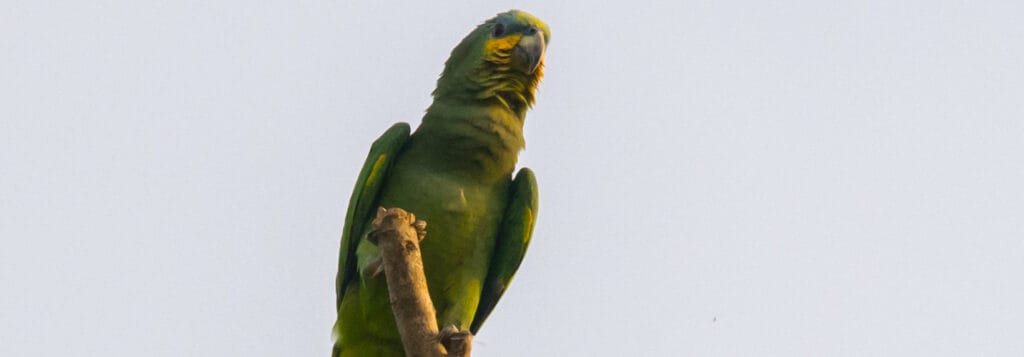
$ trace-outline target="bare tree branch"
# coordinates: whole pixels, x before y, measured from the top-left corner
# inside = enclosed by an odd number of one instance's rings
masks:
[[[390,299],[390,303],[407,357],[468,357],[471,349],[472,334],[466,332],[452,332],[446,329],[444,334],[439,333],[435,309],[430,298],[424,273],[419,243],[425,236],[426,222],[416,220],[414,215],[399,208],[380,208],[373,223],[374,229],[368,238],[380,248]]]

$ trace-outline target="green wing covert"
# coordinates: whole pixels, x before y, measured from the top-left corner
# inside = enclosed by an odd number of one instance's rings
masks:
[[[342,235],[339,259],[339,270],[336,282],[336,309],[340,307],[345,289],[349,282],[357,275],[354,256],[360,235],[365,231],[366,225],[370,223],[375,213],[380,191],[391,167],[402,148],[410,136],[410,127],[407,123],[399,122],[392,126],[373,143],[358,177],[349,203]]]
[[[479,304],[470,328],[471,332],[475,335],[509,285],[521,263],[529,244],[537,215],[538,198],[536,180],[532,170],[523,167],[517,174],[510,188],[511,198],[499,230],[494,252],[483,288]]]

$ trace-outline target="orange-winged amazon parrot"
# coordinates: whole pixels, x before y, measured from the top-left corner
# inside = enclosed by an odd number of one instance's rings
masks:
[[[440,328],[451,327],[476,333],[508,286],[520,264],[529,243],[537,213],[537,186],[533,173],[525,167],[512,176],[520,151],[524,148],[523,127],[526,111],[533,105],[535,89],[541,78],[546,46],[551,37],[547,25],[526,12],[514,10],[499,14],[479,25],[454,48],[437,83],[432,102],[416,131],[410,135],[409,124],[398,122],[373,143],[352,193],[342,234],[338,273],[334,357],[404,356],[401,340],[390,308],[386,280],[379,273],[379,249],[366,239],[379,206],[403,208],[429,223],[429,232],[421,247],[424,270]]]

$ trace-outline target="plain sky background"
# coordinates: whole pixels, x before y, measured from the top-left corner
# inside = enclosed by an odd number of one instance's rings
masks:
[[[546,21],[552,30],[544,80],[526,126],[527,149],[519,159],[538,173],[541,208],[533,243],[515,282],[477,338],[473,356],[1024,356],[1024,1],[724,1],[594,2],[524,1],[468,4],[286,1],[266,2],[4,1],[0,13],[0,356],[329,356],[338,242],[350,190],[371,142],[396,120],[418,124],[448,52],[472,27],[499,12],[519,7]]]

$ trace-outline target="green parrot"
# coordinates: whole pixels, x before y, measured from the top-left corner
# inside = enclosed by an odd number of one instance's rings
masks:
[[[514,10],[496,15],[475,28],[453,50],[432,94],[433,100],[417,130],[411,134],[408,123],[396,123],[373,143],[351,197],[342,234],[337,282],[337,314],[333,357],[404,356],[403,347],[390,307],[386,279],[380,273],[379,249],[366,239],[378,207],[401,207],[429,223],[429,232],[421,247],[424,270],[440,328],[453,327],[476,334],[503,294],[522,261],[532,233],[537,212],[537,187],[533,172],[525,167],[512,178],[519,152],[524,148],[523,127],[526,112],[534,101],[534,91],[541,78],[545,51],[551,35],[547,25],[528,13]]]

